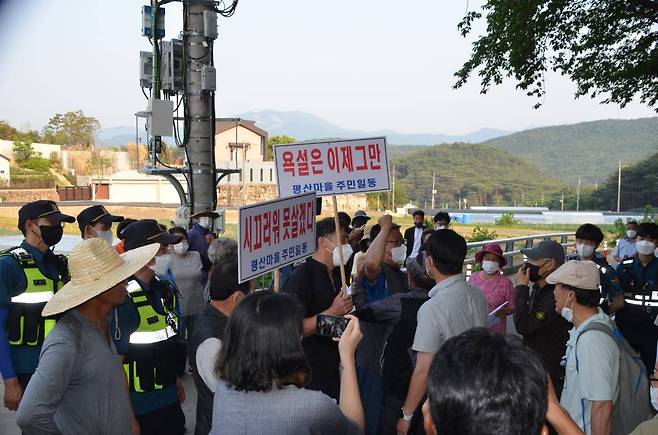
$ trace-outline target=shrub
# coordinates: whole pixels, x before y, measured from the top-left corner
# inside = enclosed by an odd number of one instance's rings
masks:
[[[471,243],[491,240],[495,240],[498,236],[495,230],[491,230],[487,227],[475,226],[472,232],[472,235],[466,238],[467,242],[471,242]]]
[[[500,219],[496,220],[496,225],[503,227],[510,227],[512,226],[520,223],[520,221],[516,220],[513,213],[503,213]]]

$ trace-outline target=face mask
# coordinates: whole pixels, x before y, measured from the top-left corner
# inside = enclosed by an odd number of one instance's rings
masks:
[[[166,275],[171,263],[171,258],[167,255],[159,256],[155,257],[155,265],[148,266],[154,271],[156,276],[160,277]]]
[[[485,272],[486,273],[490,275],[497,273],[499,270],[499,263],[494,261],[486,261],[486,260],[482,262],[482,268]]]
[[[52,226],[45,226],[47,225],[38,226],[40,230],[40,236],[43,241],[46,245],[50,247],[54,246],[61,241],[63,234],[63,226],[59,224]]]
[[[542,277],[539,273],[539,269],[544,265],[540,266],[534,265],[526,262],[529,273],[530,271],[529,278],[532,283],[539,281]]]
[[[591,257],[594,253],[595,248],[593,246],[584,244],[577,244],[577,251],[578,255],[582,258],[587,258]]]
[[[651,403],[654,409],[658,410],[658,388],[657,388],[652,385],[650,387],[650,393]]]
[[[415,223],[415,228],[419,228],[417,229],[423,228],[423,223],[421,222],[419,223]]]
[[[174,253],[181,255],[187,253],[188,249],[188,243],[184,241],[174,245],[173,248]]]
[[[344,264],[349,260],[353,252],[353,250],[350,244],[343,244],[343,245],[335,247],[332,252],[332,260],[335,267],[340,267],[340,253],[339,249],[342,249],[343,254],[343,258]]]
[[[628,230],[626,233],[627,237],[630,239],[634,239],[637,235],[637,231],[633,230]]]
[[[199,225],[204,228],[207,229],[210,227],[210,223],[211,223],[210,217],[206,216],[202,217],[200,217],[198,221]]]
[[[644,255],[650,255],[654,252],[656,248],[655,244],[647,240],[640,240],[636,242],[636,249],[639,254]]]
[[[447,226],[443,225],[435,225],[435,230],[443,230],[448,228]]]
[[[112,244],[113,240],[113,234],[111,230],[105,231],[96,230],[95,229],[97,238],[104,240],[110,244]]]
[[[394,248],[391,249],[391,257],[393,261],[393,262],[399,265],[404,264],[404,262],[406,258],[406,252],[407,250],[405,245],[401,245],[401,246]]]

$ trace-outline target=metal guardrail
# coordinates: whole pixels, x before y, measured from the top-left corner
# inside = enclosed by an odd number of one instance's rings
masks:
[[[559,233],[553,233],[541,234],[519,237],[467,243],[468,253],[468,257],[464,262],[464,273],[467,278],[471,275],[475,262],[474,253],[485,245],[491,243],[496,243],[500,245],[503,251],[503,256],[507,259],[507,263],[503,271],[504,275],[514,274],[525,261],[525,256],[521,253],[521,249],[528,249],[533,248],[535,241],[550,240],[557,240],[565,249],[575,245],[575,232],[561,232]]]

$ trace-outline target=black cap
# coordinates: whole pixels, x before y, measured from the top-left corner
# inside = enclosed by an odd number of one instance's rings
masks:
[[[537,246],[530,249],[521,249],[521,252],[531,260],[554,259],[559,266],[565,262],[565,254],[563,246],[559,243],[553,240],[542,240]]]
[[[371,218],[372,217],[369,217],[365,211],[361,210],[357,210],[351,222],[352,227],[357,228],[361,227],[367,223]]]
[[[56,202],[49,200],[37,200],[24,205],[19,209],[18,216],[19,214],[18,228],[22,231],[26,220],[34,220],[40,218],[48,218],[55,222],[59,223],[64,222],[71,223],[75,222],[75,217],[61,213]]]
[[[124,220],[124,216],[118,216],[110,214],[108,210],[102,205],[95,205],[82,210],[77,216],[77,220],[81,233],[84,233],[84,228],[88,225],[94,225],[97,223],[110,224],[114,222],[120,222]]]
[[[177,244],[184,238],[180,235],[174,235],[162,230],[157,221],[153,219],[143,219],[130,224],[120,233],[123,238],[125,250],[127,251],[154,243],[159,243],[165,245]]]
[[[196,218],[206,216],[210,217],[213,219],[217,219],[219,216],[219,214],[209,207],[204,207],[195,213],[190,216],[190,218]]]
[[[138,221],[135,219],[130,218],[126,218],[120,222],[117,226],[116,230],[116,234],[118,239],[123,240],[122,230],[123,231],[128,225]]]

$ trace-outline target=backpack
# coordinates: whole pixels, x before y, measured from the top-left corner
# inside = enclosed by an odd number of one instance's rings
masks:
[[[614,332],[605,324],[595,321],[588,324],[578,335],[576,341],[576,370],[578,371],[577,343],[579,338],[588,331],[593,330],[603,332],[612,338],[619,347],[620,353],[619,380],[619,396],[613,407],[612,423],[613,427],[612,433],[625,435],[630,433],[641,423],[652,418],[654,414],[650,404],[649,381],[645,367],[640,357],[621,335],[619,329],[615,326]]]

